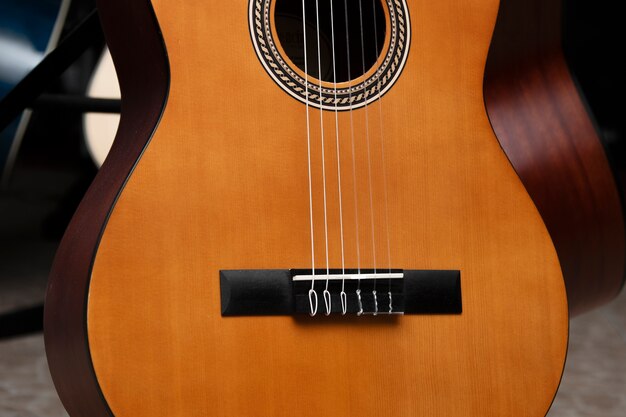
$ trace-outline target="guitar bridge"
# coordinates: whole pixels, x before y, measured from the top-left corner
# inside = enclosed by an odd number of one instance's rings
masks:
[[[314,270],[287,269],[283,270],[220,270],[220,281],[222,316],[273,316],[307,314],[312,316],[355,314],[360,315],[421,314],[461,314],[462,308],[460,270],[356,270],[318,269]]]

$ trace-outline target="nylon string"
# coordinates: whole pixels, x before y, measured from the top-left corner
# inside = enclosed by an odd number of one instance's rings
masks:
[[[385,154],[384,141],[384,132],[383,117],[382,104],[381,83],[380,78],[377,78],[377,97],[379,110],[380,128],[380,135],[381,153],[383,177],[383,184],[385,224],[388,262],[388,272],[391,273],[391,260],[390,239],[389,224],[388,195],[387,178]],[[377,17],[375,3],[378,0],[372,0],[374,25],[374,34],[375,40],[374,44],[376,60],[376,72],[378,71],[380,58],[377,47],[378,37],[376,19]],[[389,307],[389,313],[392,313],[391,288],[391,280],[389,280],[388,285]]]
[[[311,160],[310,122],[309,107],[308,69],[307,48],[306,23],[305,0],[302,0],[303,35],[304,39],[304,63],[305,69],[304,73],[305,83],[305,96],[306,116],[307,138],[307,151],[308,173],[309,201],[310,227],[311,253],[312,275],[314,278],[315,274],[315,263],[314,240],[312,192]],[[315,280],[312,280],[312,285],[311,289],[313,289]]]
[[[343,209],[342,198],[340,153],[338,113],[337,92],[336,58],[335,43],[334,13],[333,0],[330,0],[331,35],[332,53],[333,79],[334,106],[335,120],[335,135],[336,143],[337,165],[338,185],[339,207],[340,228],[341,262],[342,274],[345,275],[345,262],[344,243],[343,220]],[[328,289],[328,278],[326,284],[326,292]],[[345,306],[342,305],[342,311],[345,311]],[[330,306],[327,311],[330,312]],[[343,286],[343,280],[342,278],[342,288]]]
[[[325,155],[323,111],[322,107],[323,103],[321,72],[321,52],[320,38],[319,15],[319,0],[316,0],[316,21],[317,43],[318,74],[320,92],[319,95],[319,100],[320,110],[319,108],[320,120],[322,160],[323,193],[324,212],[325,242],[326,272],[329,276],[328,236],[327,207],[326,180]]]
[[[358,203],[357,192],[356,166],[355,145],[354,123],[352,102],[351,83],[350,45],[349,31],[348,5],[347,0],[344,0],[344,7],[346,31],[346,48],[348,77],[350,81],[348,83],[349,107],[350,128],[351,144],[352,167],[353,185],[354,210],[355,224],[356,251],[357,261],[357,274],[361,274],[360,252],[359,229]],[[345,282],[342,282],[342,292],[345,287]],[[359,279],[358,284],[360,289],[360,281]]]
[[[373,201],[371,160],[370,145],[369,122],[369,114],[368,110],[367,97],[365,97],[365,103],[364,107],[365,115],[366,142],[367,146],[368,168],[369,198],[370,211],[372,244],[373,261],[374,275],[376,272],[376,251],[375,238]],[[362,0],[359,0],[360,31],[361,48],[362,56],[362,69],[364,74],[366,73],[365,60],[364,31],[362,5]]]

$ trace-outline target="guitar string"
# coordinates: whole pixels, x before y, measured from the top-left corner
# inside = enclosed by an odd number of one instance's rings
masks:
[[[316,22],[317,44],[318,76],[320,92],[319,93],[319,102],[320,126],[322,161],[323,195],[324,211],[325,248],[326,266],[327,283],[328,285],[329,267],[328,240],[327,204],[326,181],[325,154],[324,131],[323,108],[322,110],[323,103],[321,65],[321,51],[320,36],[319,13],[319,0],[316,0],[315,4],[316,8]]]
[[[334,8],[334,4],[333,0],[330,0],[331,33],[332,54],[333,70],[333,83],[334,101],[336,142],[337,164],[338,187],[339,201],[340,229],[341,255],[342,277],[345,277],[345,260],[344,241],[343,218],[343,201],[342,192],[341,169],[341,157],[339,139],[340,134],[339,131],[338,110],[337,91],[336,55],[335,44]]]
[[[311,159],[310,121],[309,106],[308,68],[307,47],[306,22],[305,0],[302,0],[303,37],[304,47],[304,63],[305,69],[304,73],[305,85],[306,127],[307,125],[307,151],[308,173],[309,201],[310,227],[311,253],[312,275],[313,278],[311,288],[313,291],[315,280],[315,262],[314,239],[313,217],[312,190]],[[313,316],[313,309],[311,309],[312,314]]]
[[[372,237],[373,272],[376,274],[376,254],[375,237],[374,222],[373,199],[372,187],[371,170],[370,142],[369,133],[369,113],[368,109],[367,96],[364,96],[364,103],[365,127],[368,162],[368,177],[370,210],[370,214]],[[362,0],[359,0],[359,13],[360,31],[361,53],[361,61],[363,73],[366,74],[365,59],[364,34]],[[361,282],[360,278],[357,282],[357,296],[359,301],[361,300]],[[359,302],[360,308],[357,315],[362,315],[363,311],[361,303]]]
[[[354,120],[353,113],[351,85],[351,72],[350,49],[349,26],[348,7],[347,0],[344,0],[345,25],[346,35],[346,48],[348,78],[349,114],[350,122],[351,144],[352,167],[353,181],[354,213],[355,217],[356,257],[357,255],[357,275],[361,274],[360,252],[359,229],[358,202],[357,195],[356,165],[355,146]],[[344,291],[344,282],[342,282],[342,291]]]
[[[371,162],[370,143],[369,120],[369,112],[367,100],[368,99],[367,94],[364,98],[365,129],[367,149],[368,167],[368,172],[369,194],[371,228],[372,244],[372,252],[374,275],[377,271],[376,266],[376,253],[374,221],[373,198],[372,175]],[[366,73],[365,58],[364,33],[362,0],[359,0],[360,35],[361,45],[362,69],[364,74]]]
[[[380,139],[383,179],[383,189],[385,209],[385,221],[387,248],[388,272],[391,273],[391,261],[390,238],[389,225],[388,202],[387,176],[385,155],[384,140],[384,131],[381,86],[380,76],[378,74],[377,81],[377,97],[379,110],[380,128]],[[375,4],[377,0],[372,0],[374,25],[374,36],[375,40],[374,45],[374,50],[376,58],[376,73],[378,72],[379,68],[380,55],[378,53],[378,38],[376,4]],[[391,298],[391,280],[388,280],[389,312],[391,313],[392,309]]]

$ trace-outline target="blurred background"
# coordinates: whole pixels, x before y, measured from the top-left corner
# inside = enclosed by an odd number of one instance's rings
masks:
[[[47,277],[57,245],[73,213],[102,162],[116,128],[116,114],[108,114],[99,119],[86,119],[85,111],[90,104],[79,100],[89,94],[103,98],[119,97],[111,65],[106,56],[102,36],[94,35],[88,41],[84,51],[61,75],[47,79],[45,93],[31,106],[33,110],[20,113],[0,134],[0,417],[56,417],[66,415],[54,391],[46,364],[42,332],[42,313]],[[620,188],[626,181],[626,93],[624,49],[626,33],[619,1],[564,0],[564,47],[571,70],[594,118]],[[574,319],[571,324],[570,349],[561,388],[549,416],[576,417],[624,417],[626,408],[626,296],[623,292],[620,297],[608,305]],[[0,100],[52,49],[95,9],[95,0],[0,0]],[[101,109],[114,112],[115,101],[101,104]]]

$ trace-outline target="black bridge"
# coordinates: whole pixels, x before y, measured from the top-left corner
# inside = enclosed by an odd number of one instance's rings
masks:
[[[220,270],[221,304],[223,316],[266,316],[308,314],[313,316],[354,314],[363,315],[415,314],[461,314],[462,308],[460,270],[360,270],[316,269],[313,275],[310,270]]]

